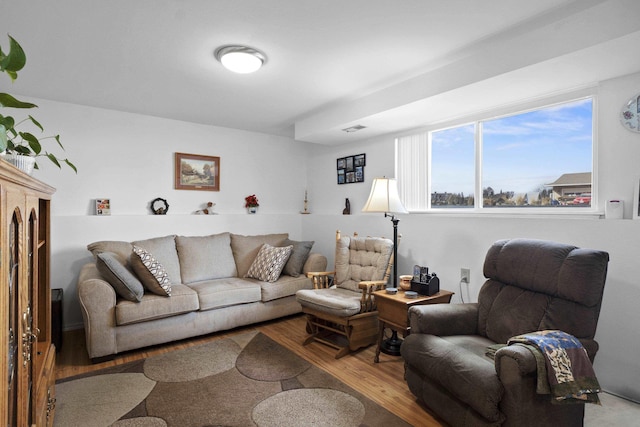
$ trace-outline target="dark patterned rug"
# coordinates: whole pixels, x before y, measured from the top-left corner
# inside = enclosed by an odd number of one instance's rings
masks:
[[[404,421],[322,370],[314,366],[259,332],[252,332],[114,367],[59,381],[56,385],[57,404],[54,426],[76,426],[160,427],[165,426],[187,427],[222,426],[325,426],[338,427],[409,426]]]

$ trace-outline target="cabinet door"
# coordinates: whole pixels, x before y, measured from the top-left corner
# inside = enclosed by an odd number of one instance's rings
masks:
[[[8,383],[7,408],[7,425],[12,426],[17,425],[19,414],[19,379],[21,359],[20,354],[21,349],[20,326],[19,282],[21,273],[20,266],[20,255],[21,225],[19,212],[11,212],[7,230],[8,243],[7,248],[8,254],[7,275],[6,290],[8,298],[7,313],[7,336],[8,340],[6,349],[7,355]]]

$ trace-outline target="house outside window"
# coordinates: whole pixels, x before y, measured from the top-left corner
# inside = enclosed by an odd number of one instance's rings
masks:
[[[586,97],[516,113],[423,132],[419,134],[397,138],[397,175],[401,196],[409,211],[440,211],[454,208],[457,212],[507,209],[530,210],[544,208],[562,209],[591,207],[593,188],[594,140],[593,121],[594,97]]]

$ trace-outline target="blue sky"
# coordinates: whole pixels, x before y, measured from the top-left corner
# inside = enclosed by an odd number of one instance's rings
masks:
[[[534,191],[544,184],[552,182],[565,173],[590,172],[592,168],[592,99],[585,99],[529,112],[482,122],[483,148],[483,188],[490,186],[497,192],[501,190],[522,193]],[[471,194],[474,188],[475,166],[474,141],[475,125],[471,124],[432,133],[432,191]]]

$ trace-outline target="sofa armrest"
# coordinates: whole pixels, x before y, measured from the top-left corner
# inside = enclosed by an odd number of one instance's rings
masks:
[[[411,329],[411,333],[421,333],[441,336],[462,335],[472,335],[477,334],[478,310],[478,303],[472,303],[470,304],[434,304],[414,306],[409,309],[409,318]]]
[[[317,253],[312,252],[307,259],[303,267],[303,274],[307,275],[307,273],[312,272],[322,272],[326,271],[327,265],[327,259],[324,255]]]
[[[78,295],[84,322],[87,352],[92,359],[117,353],[116,338],[116,322],[115,318],[116,294],[113,288],[99,273],[94,262],[83,266],[80,273],[77,287]]]

